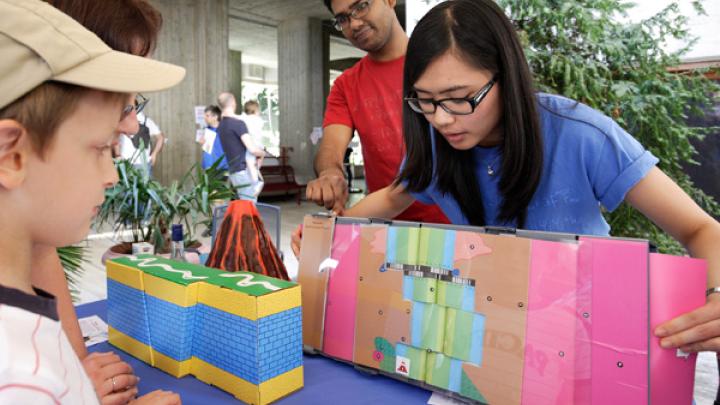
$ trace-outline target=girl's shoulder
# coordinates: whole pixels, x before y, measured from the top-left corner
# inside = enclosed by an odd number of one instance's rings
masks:
[[[606,138],[615,138],[627,134],[613,119],[601,112],[581,102],[558,95],[543,93],[537,93],[538,112],[545,138],[571,138],[580,142],[589,140],[602,141]],[[570,139],[562,139],[566,142]]]

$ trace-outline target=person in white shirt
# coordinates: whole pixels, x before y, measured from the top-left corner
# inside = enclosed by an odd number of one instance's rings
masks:
[[[254,100],[250,100],[244,103],[243,108],[244,112],[239,117],[246,125],[252,141],[257,148],[262,148],[261,134],[264,124],[264,122],[260,115],[260,110],[259,103]],[[262,164],[263,158],[258,158],[247,149],[245,157],[247,165],[247,169],[253,182],[253,188],[254,196],[257,197],[262,190],[264,183],[260,170]]]
[[[164,145],[166,138],[157,124],[143,113],[141,107],[137,114],[139,129],[137,133],[132,135],[122,134],[120,137],[116,154],[123,159],[130,160],[134,166],[139,169],[146,170],[151,177],[152,175],[152,170]],[[144,102],[147,103],[147,98]]]

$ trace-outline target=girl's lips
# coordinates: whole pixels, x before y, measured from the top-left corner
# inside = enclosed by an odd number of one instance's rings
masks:
[[[459,133],[455,133],[445,134],[442,135],[450,142],[455,142],[460,140],[464,137],[465,133],[463,132]]]

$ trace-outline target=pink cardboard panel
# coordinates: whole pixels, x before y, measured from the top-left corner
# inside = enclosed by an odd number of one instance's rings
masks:
[[[648,310],[648,246],[646,242],[602,239],[598,238],[581,238],[581,250],[586,250],[580,265],[592,268],[592,309],[588,316],[591,321],[591,373],[592,377],[591,396],[592,404],[603,404],[626,405],[647,404],[649,399],[648,340],[649,317]]]
[[[576,353],[575,347],[577,323],[582,323],[584,318],[577,312],[576,291],[578,245],[569,243],[534,240],[532,244],[528,311],[522,400],[522,404],[533,405],[554,405],[579,404],[575,397],[575,373]],[[587,336],[582,336],[580,340],[588,342]]]
[[[359,263],[360,239],[360,224],[336,224],[335,227],[331,257],[339,262],[337,267],[331,271],[328,284],[323,345],[323,350],[327,355],[348,361],[353,361],[355,326],[355,319],[357,300],[357,286]]]
[[[650,254],[650,330],[652,331],[661,323],[701,306],[705,303],[706,273],[706,262],[702,260],[658,254]],[[651,405],[692,404],[696,354],[685,357],[678,357],[675,349],[662,349],[659,345],[659,339],[651,334],[650,343],[651,384]]]

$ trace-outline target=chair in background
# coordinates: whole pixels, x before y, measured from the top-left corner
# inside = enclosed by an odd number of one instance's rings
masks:
[[[280,249],[281,212],[281,207],[259,202],[255,204],[266,231],[269,235],[281,259],[285,259],[283,253]],[[219,230],[226,213],[228,205],[225,204],[214,207],[211,228],[211,244],[214,245],[216,235]]]

